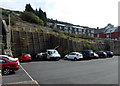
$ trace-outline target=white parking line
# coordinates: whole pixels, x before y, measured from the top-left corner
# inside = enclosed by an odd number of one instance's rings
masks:
[[[39,86],[40,86],[37,81],[33,79],[29,73],[23,68],[21,64],[20,65],[20,66],[24,72],[28,75],[29,78],[33,81]]]

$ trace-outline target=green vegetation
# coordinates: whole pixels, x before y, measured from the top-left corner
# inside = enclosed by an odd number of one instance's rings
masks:
[[[102,41],[96,38],[83,35],[84,34],[80,34],[70,33],[72,34],[68,33],[67,33],[57,29],[52,29],[52,31],[50,31],[50,35],[51,34],[61,37],[61,38],[73,40],[78,42],[91,43],[104,43]]]
[[[30,12],[26,12],[26,11],[22,13],[21,14],[20,16],[22,20],[27,21],[31,23],[36,23],[37,24],[44,25],[43,21],[37,16],[34,14]]]
[[[25,9],[25,11],[30,12],[34,14],[40,18],[44,23],[45,27],[47,23],[47,17],[46,12],[43,12],[40,7],[38,11],[37,8],[35,11],[30,4],[26,4]]]
[[[67,33],[62,31],[57,29],[58,28],[54,29],[51,29],[47,27],[43,27],[44,24],[45,26],[44,22],[45,23],[43,20],[45,19],[46,21],[46,13],[44,12],[39,8],[39,10],[36,9],[36,10],[33,9],[30,4],[27,4],[25,8],[25,11],[24,12],[16,11],[7,10],[3,9],[2,11],[3,19],[5,19],[8,24],[8,15],[10,12],[11,16],[11,25],[13,25],[17,27],[12,27],[12,30],[20,31],[33,32],[37,32],[51,34],[55,36],[59,36],[58,37],[71,40],[82,43],[98,43],[102,44],[103,42],[104,41],[100,40],[97,38],[86,36],[82,34],[77,34],[71,33],[73,34]],[[58,22],[65,24],[72,25],[72,24],[65,22],[58,21],[56,20],[48,19],[48,22],[52,25],[55,23],[53,22],[57,22],[60,23]],[[94,46],[91,46],[87,45],[87,46],[89,49],[93,47]],[[23,20],[25,21],[22,21]]]
[[[2,9],[2,12],[1,10],[0,14],[2,14],[2,18],[6,21],[7,25],[9,25],[9,22],[8,15],[12,13],[10,10],[6,10]],[[10,15],[10,23],[11,25],[15,25],[16,21],[15,22],[15,17],[12,15]]]

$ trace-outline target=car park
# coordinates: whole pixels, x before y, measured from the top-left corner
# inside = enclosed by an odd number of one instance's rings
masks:
[[[114,55],[112,51],[104,51],[107,53],[107,57],[113,57]]]
[[[32,59],[31,55],[26,53],[22,53],[21,56],[17,57],[18,58],[20,62],[25,61],[31,61]]]
[[[107,53],[103,51],[96,51],[95,53],[99,55],[99,58],[106,58],[107,57]]]
[[[78,60],[83,59],[83,55],[81,53],[77,52],[72,52],[64,56],[64,59],[70,59],[75,61]]]
[[[0,57],[2,57],[8,60],[17,61],[19,66],[20,64],[18,58],[14,58],[7,55],[0,55]]]
[[[94,58],[94,54],[93,50],[83,50],[79,51],[83,54],[83,58],[86,59],[90,59]]]
[[[2,74],[5,75],[11,74],[10,73],[18,70],[19,69],[19,65],[18,65],[17,61],[8,59],[1,57],[0,58],[0,69],[2,70]]]

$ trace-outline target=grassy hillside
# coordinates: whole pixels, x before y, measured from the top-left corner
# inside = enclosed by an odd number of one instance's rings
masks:
[[[53,35],[61,37],[61,38],[73,40],[78,42],[93,43],[103,43],[102,41],[96,38],[91,37],[83,35],[84,34],[79,34],[77,35],[72,33],[72,34],[67,33],[59,30],[57,28],[55,29],[50,28],[47,26],[45,27],[38,24],[32,23],[26,22],[28,21],[23,21],[20,17],[20,16],[22,12],[21,11],[17,11],[2,9],[1,7],[2,11],[3,12],[0,12],[1,15],[2,13],[2,17],[5,21],[6,19],[7,25],[8,23],[8,14],[10,14],[11,18],[11,29],[17,31],[21,31],[34,32],[45,33],[49,34],[53,34]]]

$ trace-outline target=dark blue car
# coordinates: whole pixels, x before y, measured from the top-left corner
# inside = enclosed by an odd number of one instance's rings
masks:
[[[94,58],[94,54],[93,50],[81,50],[80,53],[82,53],[84,59],[90,59]]]
[[[99,55],[100,58],[106,58],[107,57],[107,53],[103,51],[96,51],[95,53]]]

